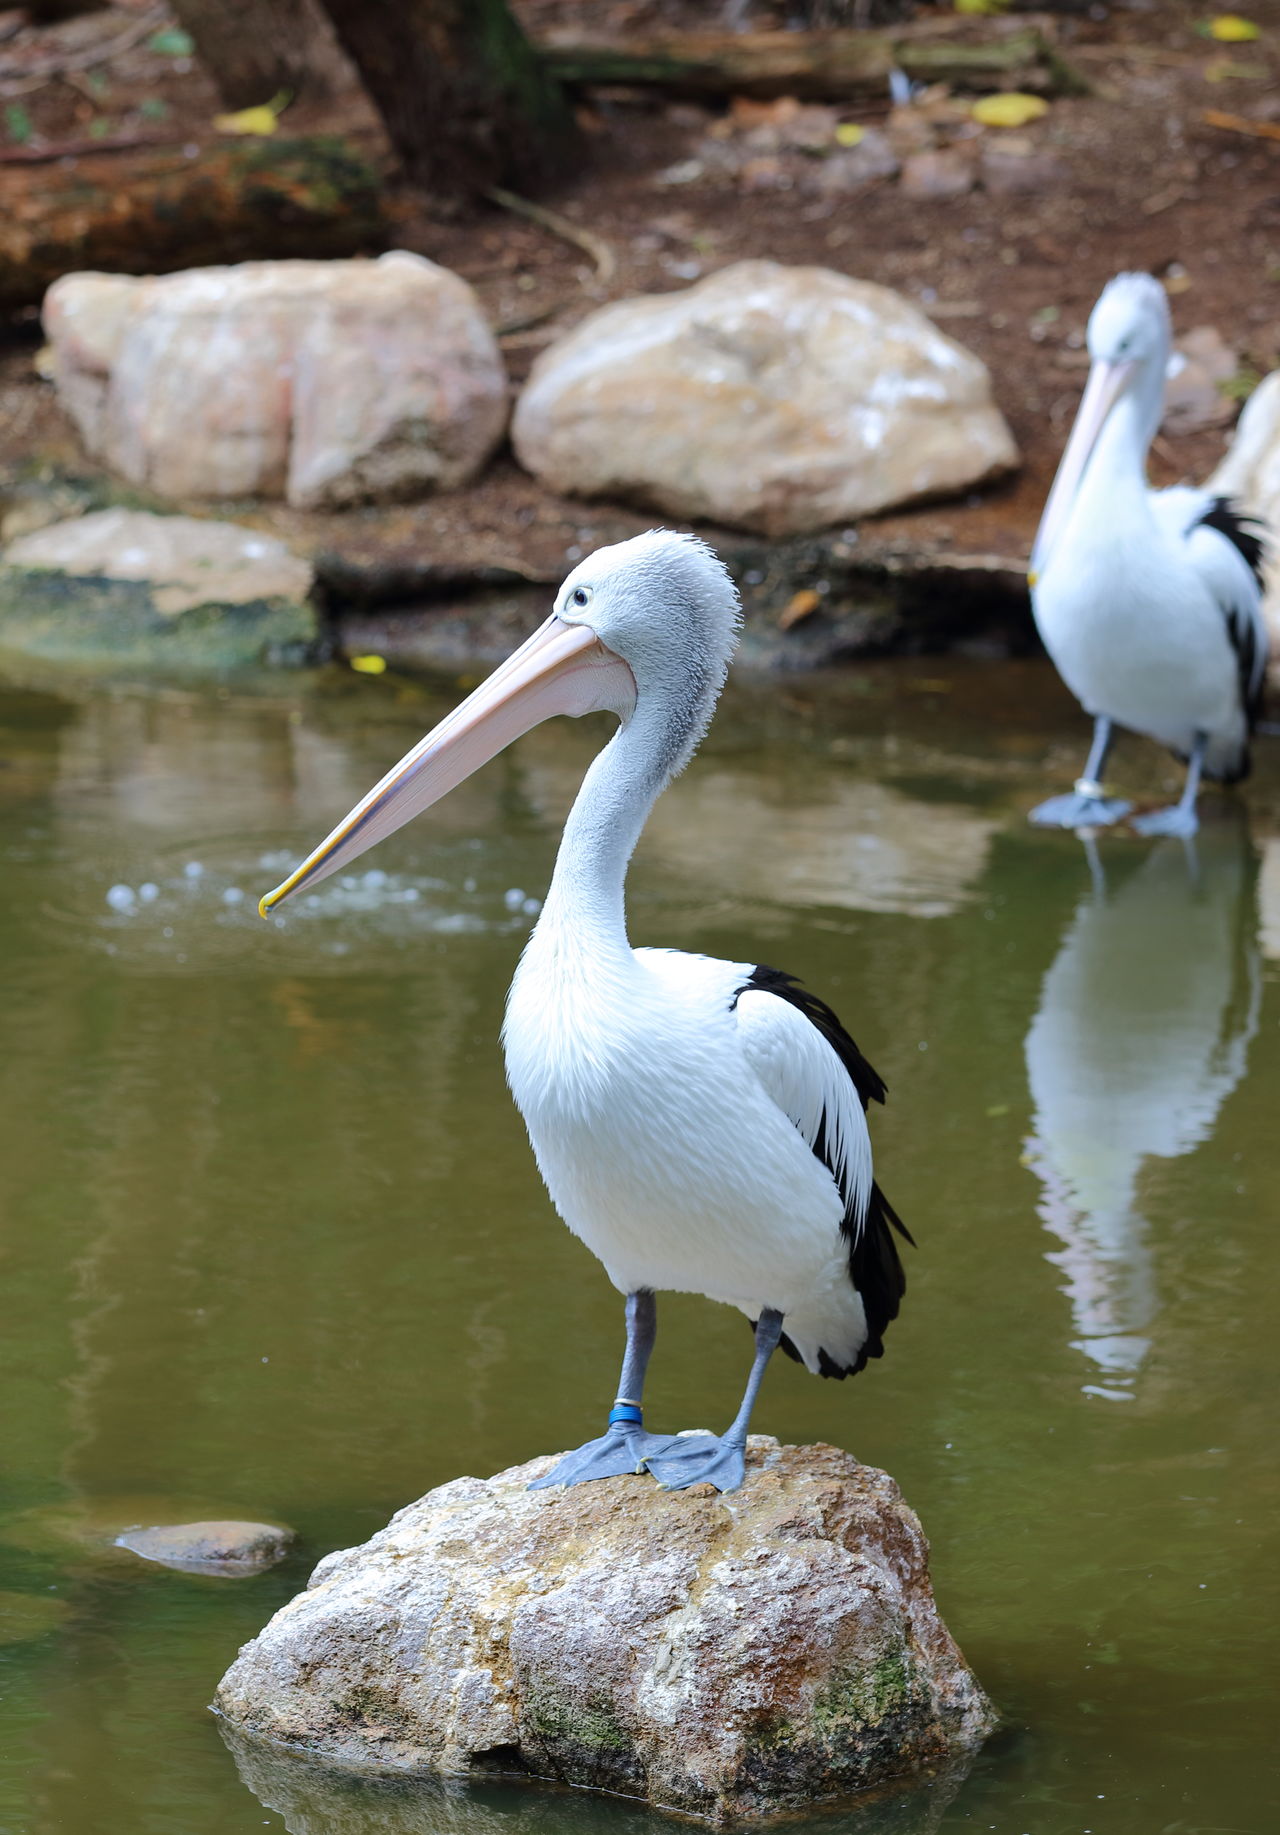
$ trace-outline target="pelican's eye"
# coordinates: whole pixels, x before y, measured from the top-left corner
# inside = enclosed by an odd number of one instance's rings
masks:
[[[589,604],[592,597],[592,589],[586,586],[578,586],[570,596],[570,603],[579,609],[584,608]]]

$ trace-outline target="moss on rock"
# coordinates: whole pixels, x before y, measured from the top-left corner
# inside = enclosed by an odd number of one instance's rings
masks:
[[[40,529],[12,542],[0,567],[0,650],[91,675],[158,673],[218,675],[268,664],[297,665],[315,657],[323,638],[311,591],[311,569],[276,540],[227,524],[113,508]]]

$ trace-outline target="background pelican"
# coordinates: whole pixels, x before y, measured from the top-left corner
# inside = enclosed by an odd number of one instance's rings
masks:
[[[1200,774],[1229,783],[1248,775],[1250,735],[1257,715],[1267,660],[1267,634],[1261,613],[1260,540],[1225,499],[1185,486],[1154,493],[1146,487],[1145,458],[1160,421],[1172,337],[1164,288],[1149,274],[1116,276],[1105,288],[1088,321],[1088,348],[1093,361],[1083,399],[1044,511],[1031,560],[1032,605],[1041,637],[1063,680],[1095,720],[1094,745],[1073,794],[1053,798],[1031,811],[1032,822],[1069,827],[1109,825],[1129,812],[1130,803],[1107,798],[1101,783],[1114,722],[1157,739],[1189,764],[1183,797],[1176,806],[1137,817],[1133,825],[1145,834],[1193,834]]]
[[[654,532],[597,552],[568,576],[548,622],[389,773],[282,886],[262,900],[262,910],[337,870],[439,798],[521,733],[553,713],[615,712],[622,726],[590,767],[565,827],[550,890],[511,987],[504,1032],[508,1078],[555,1206],[626,1296],[627,1349],[607,1433],[569,1455],[539,1484],[561,1484],[648,1468],[672,1489],[710,1479],[722,1491],[742,1483],[748,1420],[767,1362],[779,1342],[816,1374],[845,1377],[882,1352],[882,1331],[896,1314],[905,1283],[892,1231],[906,1233],[874,1183],[865,1109],[885,1088],[829,1008],[789,976],[764,966],[630,946],[623,907],[627,864],[653,802],[696,749],[719,696],[738,629],[737,592],[714,553],[694,538]],[[755,1325],[756,1353],[739,1414],[724,1435],[653,1436],[643,1430],[642,1389],[656,1329],[655,1289],[694,1291],[740,1308]]]
[[[1094,882],[1065,931],[1024,1044],[1028,1077],[1035,1110],[1028,1160],[1045,1188],[1040,1216],[1065,1246],[1050,1257],[1065,1273],[1077,1344],[1114,1383],[1129,1378],[1146,1356],[1157,1300],[1149,1225],[1138,1207],[1139,1180],[1148,1158],[1177,1159],[1208,1139],[1223,1104],[1244,1076],[1249,1045],[1257,1030],[1261,995],[1253,853],[1244,822],[1213,823],[1197,844],[1204,868],[1175,841],[1164,842],[1110,889],[1090,841]]]

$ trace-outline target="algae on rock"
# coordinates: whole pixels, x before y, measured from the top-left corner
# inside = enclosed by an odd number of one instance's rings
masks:
[[[311,659],[321,638],[317,612],[311,600],[312,568],[275,539],[231,524],[113,507],[40,529],[9,543],[0,566],[0,649],[96,675],[125,671],[219,674],[267,663],[298,663]]]

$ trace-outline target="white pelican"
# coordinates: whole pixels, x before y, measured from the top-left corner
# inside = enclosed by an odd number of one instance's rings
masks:
[[[1088,321],[1088,348],[1093,361],[1081,405],[1050,493],[1034,546],[1029,577],[1034,614],[1043,642],[1065,683],[1095,720],[1093,747],[1073,794],[1051,798],[1030,813],[1033,823],[1074,828],[1109,825],[1127,814],[1131,804],[1106,797],[1101,781],[1114,723],[1161,741],[1188,764],[1184,793],[1178,805],[1137,817],[1132,825],[1144,834],[1191,835],[1197,830],[1196,799],[1201,774],[1232,784],[1249,771],[1249,740],[1258,710],[1267,660],[1267,635],[1261,612],[1260,538],[1226,500],[1187,486],[1152,492],[1145,479],[1145,457],[1159,424],[1172,336],[1165,290],[1148,274],[1127,273],[1108,282]]]
[[[815,1373],[843,1378],[882,1354],[882,1332],[897,1313],[905,1282],[892,1231],[908,1235],[874,1183],[865,1109],[885,1088],[829,1008],[789,976],[761,965],[630,946],[623,907],[626,866],[655,799],[695,752],[721,691],[740,622],[735,587],[713,551],[692,537],[656,531],[598,551],[568,575],[548,621],[385,777],[281,886],[260,901],[264,915],[290,893],[330,875],[439,799],[509,743],[551,714],[611,710],[622,724],[589,769],[565,827],[549,892],[511,987],[503,1033],[508,1079],[553,1203],[626,1297],[626,1356],[607,1432],[561,1460],[540,1486],[648,1470],[670,1489],[708,1480],[723,1491],[742,1483],[748,1422],[768,1360],[778,1343]],[[652,1436],[643,1429],[642,1390],[656,1329],[655,1289],[692,1291],[737,1307],[754,1323],[756,1351],[741,1407],[725,1435]]]

